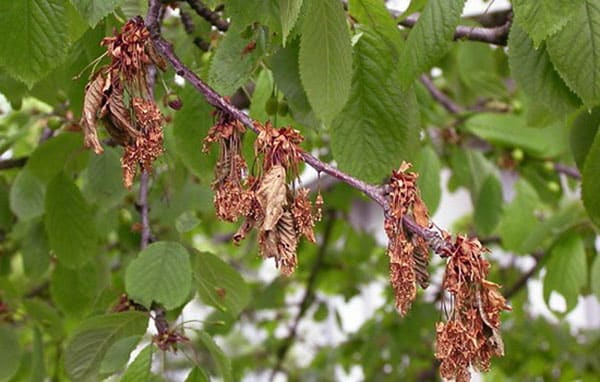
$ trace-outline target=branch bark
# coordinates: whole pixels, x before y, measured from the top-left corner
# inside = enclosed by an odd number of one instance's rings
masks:
[[[208,22],[219,30],[223,32],[227,31],[229,27],[229,23],[221,18],[219,14],[213,11],[203,3],[198,0],[186,0],[187,2],[194,11]]]

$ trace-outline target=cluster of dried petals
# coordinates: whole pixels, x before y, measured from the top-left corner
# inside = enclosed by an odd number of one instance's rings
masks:
[[[504,354],[503,344],[500,334],[500,315],[502,311],[511,309],[499,291],[499,285],[486,280],[490,265],[482,256],[488,250],[476,239],[472,239],[465,236],[458,236],[453,243],[448,239],[445,255],[448,259],[443,287],[452,297],[452,304],[447,323],[437,323],[436,356],[441,362],[440,374],[443,378],[470,381],[469,366],[479,371],[488,371],[492,356],[500,356]]]
[[[222,113],[218,113],[218,122],[209,130],[208,135],[204,140],[203,151],[208,152],[211,144],[219,143],[219,158],[215,170],[215,178],[211,186],[215,193],[214,203],[217,216],[226,221],[235,222],[241,216],[245,216],[250,207],[252,195],[242,186],[247,169],[246,163],[241,153],[241,137],[245,130],[243,124]]]
[[[156,344],[156,345],[160,350],[165,351],[172,350],[173,352],[177,352],[179,343],[188,343],[190,342],[189,338],[173,329],[167,329],[169,330],[162,331],[157,334],[152,338],[152,342]]]
[[[429,223],[426,207],[420,197],[416,184],[418,175],[413,172],[409,172],[410,164],[403,162],[400,168],[394,171],[390,180],[386,187],[386,192],[389,203],[389,209],[386,213],[384,227],[389,240],[388,247],[388,253],[390,264],[390,281],[394,291],[396,307],[402,316],[406,314],[416,296],[417,290],[417,282],[423,289],[428,286],[429,275],[427,269],[429,261],[428,247],[423,239],[415,236],[411,237],[403,230],[403,216],[412,216],[417,223],[423,227],[427,227]]]
[[[118,34],[103,39],[102,44],[107,47],[107,52],[111,60],[110,64],[98,70],[86,86],[81,124],[84,134],[85,147],[91,148],[98,154],[103,152],[97,133],[97,121],[102,120],[107,131],[116,142],[125,148],[122,163],[124,184],[127,188],[131,187],[138,165],[145,171],[151,171],[153,162],[162,152],[162,126],[165,121],[155,102],[150,97],[151,92],[148,87],[147,76],[149,65],[155,65],[164,69],[165,63],[161,56],[157,54],[149,37],[149,33],[141,18],[135,18],[126,23]]]
[[[261,164],[257,176],[250,176],[244,180],[246,166],[240,152],[240,136],[244,131],[243,125],[218,111],[218,123],[210,129],[204,141],[204,151],[208,150],[209,145],[218,142],[220,146],[220,156],[215,172],[215,180],[213,184],[217,214],[222,220],[235,221],[240,216],[245,216],[244,221],[233,238],[237,245],[253,228],[258,230],[259,252],[263,258],[273,258],[284,275],[291,275],[297,264],[296,250],[300,236],[305,236],[310,242],[315,242],[314,231],[315,212],[308,196],[308,189],[291,190],[288,184],[288,177],[295,178],[298,174],[297,166],[301,159],[301,150],[298,145],[303,139],[299,132],[290,128],[273,129],[269,122],[264,126],[256,123],[259,134],[255,142],[255,152]]]

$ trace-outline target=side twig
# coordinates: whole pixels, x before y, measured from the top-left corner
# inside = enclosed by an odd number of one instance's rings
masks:
[[[8,159],[0,160],[0,170],[4,170],[24,167],[28,160],[28,157],[21,157],[19,158],[12,158]]]
[[[229,27],[229,23],[221,18],[218,13],[210,10],[205,4],[198,0],[187,0],[187,2],[190,6],[196,13],[218,29],[223,32],[227,31]]]

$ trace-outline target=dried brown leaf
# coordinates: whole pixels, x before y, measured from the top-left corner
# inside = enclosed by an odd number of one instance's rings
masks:
[[[260,235],[259,242],[260,253],[263,258],[274,258],[276,265],[284,275],[288,276],[292,274],[296,268],[297,262],[296,250],[297,248],[297,237],[292,216],[289,211],[284,211],[273,230],[263,230]]]
[[[86,147],[93,149],[96,154],[100,154],[104,151],[99,141],[97,133],[97,115],[102,106],[104,99],[103,89],[105,84],[105,79],[101,71],[87,84],[84,99],[81,123],[84,134],[84,143]]]
[[[124,93],[122,88],[118,85],[112,87],[112,91],[108,100],[107,106],[110,120],[117,129],[116,131],[108,130],[111,135],[119,144],[124,145],[129,144],[135,140],[135,138],[140,136],[140,132],[134,127],[132,122],[131,113],[124,103]]]
[[[283,214],[284,208],[287,204],[287,195],[286,172],[283,166],[279,165],[275,165],[268,171],[262,179],[256,195],[258,201],[264,212],[264,219],[262,227],[262,231],[269,231],[274,229],[277,223]]]

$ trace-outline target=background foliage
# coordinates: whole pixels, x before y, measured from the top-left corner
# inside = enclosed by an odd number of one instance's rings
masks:
[[[326,203],[325,218],[317,227],[318,244],[299,246],[300,265],[291,279],[276,275],[257,255],[255,238],[235,248],[229,240],[236,227],[216,220],[210,187],[216,157],[201,153],[202,140],[213,123],[212,108],[187,84],[182,84],[171,69],[159,76],[156,99],[175,92],[184,104],[180,111],[163,108],[170,121],[165,131],[165,151],[153,172],[149,200],[151,229],[157,242],[140,252],[140,229],[136,186],[129,192],[121,186],[120,148],[107,147],[100,157],[83,148],[79,122],[89,64],[102,55],[101,39],[134,15],[144,15],[148,5],[142,0],[22,0],[0,2],[0,92],[5,98],[0,124],[0,381],[93,380],[111,376],[126,381],[169,380],[203,381],[216,376],[226,381],[288,375],[289,380],[333,380],[359,369],[365,380],[435,380],[437,367],[433,359],[434,324],[439,318],[439,278],[421,295],[406,318],[398,317],[387,281],[388,268],[383,246],[366,217],[378,210],[350,187],[325,177],[317,181],[310,169],[302,176],[313,189],[320,188]],[[414,162],[424,200],[433,214],[441,202],[441,172],[450,174],[444,188],[468,191],[474,211],[455,222],[454,229],[476,235],[492,249],[492,279],[502,284],[514,311],[504,317],[505,358],[495,361],[486,380],[594,380],[600,372],[598,331],[570,327],[565,317],[577,307],[593,306],[600,296],[600,260],[597,242],[600,207],[600,4],[594,0],[512,0],[512,11],[461,19],[464,1],[412,0],[409,13],[421,12],[416,25],[408,15],[392,15],[379,0],[227,0],[223,1],[167,1],[162,31],[184,63],[258,122],[270,120],[277,126],[291,125],[305,136],[304,148],[362,180],[380,184],[402,160]],[[164,352],[149,342],[147,312],[111,313],[123,293],[147,308],[162,304],[168,321],[188,337],[176,353]],[[374,287],[380,300],[358,328],[350,330],[343,302],[357,301]],[[543,298],[552,312],[540,317],[529,279],[542,279]],[[314,340],[319,330],[338,333],[332,341]],[[483,43],[467,35],[486,30],[491,38]],[[460,27],[468,38],[452,40]],[[244,138],[245,151],[250,154],[252,139]]]

